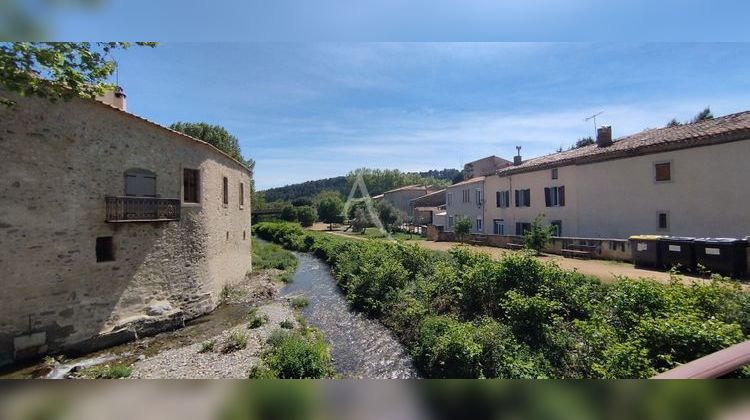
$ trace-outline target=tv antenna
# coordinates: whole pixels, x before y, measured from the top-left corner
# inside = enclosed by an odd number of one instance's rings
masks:
[[[593,120],[594,130],[594,136],[596,136],[597,125],[596,124],[596,117],[602,114],[603,114],[604,111],[599,111],[601,112],[596,113],[591,116],[585,118],[584,121],[587,122],[591,120]]]

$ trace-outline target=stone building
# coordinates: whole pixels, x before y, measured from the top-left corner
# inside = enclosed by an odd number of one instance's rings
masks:
[[[0,366],[25,357],[61,351],[88,351],[183,325],[184,321],[212,311],[220,301],[223,287],[242,281],[251,268],[250,211],[251,172],[247,167],[205,142],[171,130],[125,111],[124,95],[119,92],[100,101],[77,99],[53,103],[41,98],[18,98],[15,108],[0,108],[0,279]]]

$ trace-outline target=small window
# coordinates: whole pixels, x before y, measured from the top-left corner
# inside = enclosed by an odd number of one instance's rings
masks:
[[[239,204],[240,208],[243,208],[244,206],[244,185],[245,184],[241,183],[239,185]]]
[[[475,200],[477,205],[481,205],[482,203],[482,190],[478,188],[475,191]]]
[[[562,221],[558,220],[555,220],[550,223],[553,229],[552,234],[552,236],[558,237],[562,236]]]
[[[664,162],[662,163],[657,163],[654,165],[655,173],[655,182],[662,182],[671,181],[671,162]]]
[[[504,228],[503,219],[494,219],[493,222],[493,233],[497,235],[504,235],[505,233]]]
[[[666,212],[659,212],[658,215],[658,229],[663,230],[668,230],[668,225],[669,227],[668,220],[668,213]]]
[[[226,240],[229,240],[229,231],[227,231],[226,234]]]
[[[449,216],[448,219],[448,227],[451,228],[453,227],[454,223],[454,218],[453,216]]]
[[[199,203],[199,181],[200,179],[199,170],[185,168],[183,171],[183,201],[187,203]]]
[[[246,231],[243,231],[243,240],[246,240]]]
[[[113,244],[113,239],[110,235],[109,237],[96,237],[96,261],[99,262],[114,261]]]
[[[229,202],[228,197],[228,179],[227,177],[223,177],[223,203],[224,205],[228,205]]]
[[[524,189],[520,190],[515,190],[515,203],[516,207],[530,207],[530,189]]]
[[[477,218],[476,221],[476,231],[478,232],[482,232],[482,220],[481,218]]]
[[[453,194],[451,193],[447,193],[446,196],[446,203],[448,206],[452,205],[452,198]]]
[[[551,179],[558,179],[558,168],[553,168],[551,171]]]

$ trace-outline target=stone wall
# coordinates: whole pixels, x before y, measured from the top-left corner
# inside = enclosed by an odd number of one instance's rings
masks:
[[[72,349],[84,350],[182,325],[183,321],[211,311],[217,306],[223,286],[241,281],[251,268],[250,213],[250,171],[210,146],[98,102],[77,99],[53,104],[37,98],[20,98],[14,109],[0,109],[0,155],[4,157],[0,182],[0,262],[3,287],[0,294],[0,365],[16,358]],[[182,203],[180,221],[105,223],[105,196],[124,196],[124,172],[135,167],[156,173],[157,195],[163,198],[182,198],[182,168],[200,169],[200,203]],[[114,261],[96,262],[96,237],[113,237]],[[229,205],[222,204],[223,176],[229,179]],[[244,207],[239,206],[239,183],[244,183]]]

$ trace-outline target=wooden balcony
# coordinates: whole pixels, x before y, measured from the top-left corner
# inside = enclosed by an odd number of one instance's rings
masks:
[[[176,221],[180,220],[180,214],[181,204],[179,199],[144,197],[120,196],[105,196],[106,210],[106,222],[114,223],[131,222],[149,222]]]

